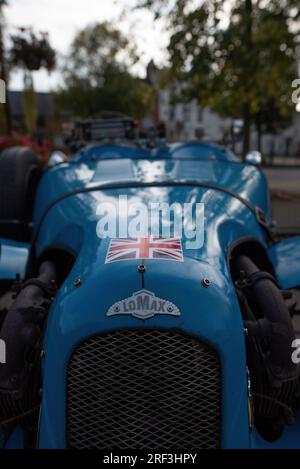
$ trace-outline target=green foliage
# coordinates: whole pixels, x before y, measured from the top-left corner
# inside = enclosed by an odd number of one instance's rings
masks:
[[[70,53],[64,72],[64,85],[56,94],[56,102],[59,108],[71,110],[77,117],[92,117],[104,111],[122,112],[137,118],[143,117],[149,109],[152,97],[152,90],[145,82],[135,77],[129,72],[129,68],[137,61],[136,48],[123,36],[121,32],[105,22],[91,25],[78,33],[72,44]]]
[[[106,67],[112,64],[118,65],[119,68],[123,70],[132,65],[137,61],[136,50],[134,44],[130,44],[126,37],[117,29],[107,22],[90,24],[77,34],[72,43],[70,54],[66,68],[66,73],[70,73],[71,77],[75,74],[76,76],[85,77],[97,82],[101,77],[102,73]]]
[[[171,36],[168,48],[171,67],[170,77],[185,84],[180,94],[181,99],[196,97],[203,106],[210,106],[213,110],[230,117],[243,117],[249,121],[255,122],[259,116],[260,123],[265,128],[283,125],[295,109],[291,99],[291,83],[296,74],[297,47],[300,41],[300,5],[298,0],[235,0],[229,1],[209,0],[205,1],[173,0],[141,0],[142,6],[151,8],[158,16],[169,7],[169,25]]]
[[[13,67],[18,67],[30,71],[36,71],[42,68],[44,68],[49,71],[53,70],[55,66],[55,52],[50,45],[46,34],[37,35],[29,30],[21,28],[18,34],[11,36],[12,46],[10,50],[10,62]]]

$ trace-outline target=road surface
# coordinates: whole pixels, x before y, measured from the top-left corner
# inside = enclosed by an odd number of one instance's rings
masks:
[[[300,234],[300,167],[295,168],[289,167],[291,168],[268,168],[263,170],[267,178],[272,197],[272,212],[273,218],[277,223],[279,233],[285,235]]]
[[[296,168],[268,168],[263,170],[267,178],[269,185],[270,189],[274,189],[279,190],[291,192],[300,194],[300,168],[298,167]]]

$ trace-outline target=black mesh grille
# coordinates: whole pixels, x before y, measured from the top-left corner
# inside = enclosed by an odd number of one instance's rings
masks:
[[[220,439],[220,367],[218,357],[210,347],[193,338],[174,331],[164,330],[139,330],[123,330],[93,337],[79,345],[72,356],[68,369],[67,402],[67,443],[69,448],[131,448],[135,449],[152,448],[218,448]]]

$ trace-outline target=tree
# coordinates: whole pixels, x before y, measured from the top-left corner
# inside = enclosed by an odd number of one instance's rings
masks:
[[[48,39],[48,34],[40,32],[39,34],[34,33],[30,28],[19,28],[19,33],[11,36],[12,45],[10,51],[10,62],[12,66],[23,69],[24,73],[24,84],[25,88],[33,88],[33,83],[32,72],[37,71],[43,68],[50,72],[55,68],[55,51],[51,46]]]
[[[7,89],[8,79],[7,69],[6,62],[6,57],[3,38],[3,32],[4,22],[3,7],[7,5],[6,0],[0,0],[0,77],[5,83]],[[8,135],[11,133],[12,127],[11,117],[9,103],[9,97],[7,92],[6,95],[6,101],[4,105],[5,114],[6,128],[6,132]]]
[[[47,33],[41,33],[37,35],[32,32],[30,28],[19,28],[19,33],[11,36],[12,47],[6,51],[4,45],[3,34],[4,22],[3,7],[9,3],[5,0],[0,0],[0,77],[6,84],[6,100],[5,107],[6,129],[7,134],[11,134],[12,126],[9,103],[8,84],[8,73],[11,68],[20,68],[24,70],[24,92],[23,96],[24,100],[25,117],[27,118],[29,130],[33,130],[35,126],[36,115],[34,90],[33,87],[32,72],[44,68],[51,72],[55,65],[55,53],[48,41]]]
[[[108,23],[104,22],[90,25],[78,33],[74,39],[63,72],[64,84],[56,94],[56,101],[59,107],[70,110],[78,117],[92,117],[104,111],[114,111],[128,114],[138,118],[144,116],[148,109],[152,96],[151,88],[143,81],[133,76],[129,69],[137,60],[135,44],[130,44],[120,31]]]
[[[168,49],[170,57],[172,76],[179,82],[185,82],[181,95],[186,98],[196,97],[203,106],[209,106],[219,113],[233,118],[242,117],[244,122],[243,153],[247,153],[249,146],[250,127],[252,123],[256,123],[260,129],[268,124],[270,116],[268,109],[271,102],[278,121],[282,122],[295,110],[291,100],[291,83],[295,76],[297,56],[297,48],[299,44],[299,21],[300,15],[299,0],[274,0],[270,2],[262,0],[232,0],[228,1],[212,0],[191,3],[187,0],[148,0],[140,2],[139,6],[151,8],[157,16],[168,13],[171,36]]]

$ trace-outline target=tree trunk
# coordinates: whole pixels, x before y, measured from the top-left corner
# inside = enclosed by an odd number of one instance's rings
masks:
[[[232,150],[234,154],[235,152],[235,134],[234,123],[232,122],[230,129],[230,133],[232,145]]]
[[[261,152],[262,144],[261,146],[262,140],[262,134],[261,117],[259,113],[257,116],[256,124],[257,136],[257,149],[260,153]]]
[[[4,103],[5,109],[6,132],[9,136],[10,135],[12,130],[12,122],[9,103],[9,95],[7,85],[8,83],[6,70],[5,57],[4,50],[3,37],[1,21],[1,10],[0,13],[0,78],[5,82],[6,88],[6,102]]]
[[[244,106],[243,121],[244,119],[243,134],[243,159],[245,159],[246,154],[249,152],[250,148],[250,139],[251,121],[250,104],[248,101]]]
[[[251,102],[249,98],[250,92],[250,85],[248,81],[248,77],[246,74],[245,79],[245,87],[244,91],[245,93],[245,97],[243,115],[244,122],[243,141],[243,158],[245,159],[246,154],[249,152],[250,146],[251,119]],[[251,58],[253,44],[252,41],[252,19],[253,9],[252,0],[245,0],[245,41],[246,49],[250,53],[246,54]]]

